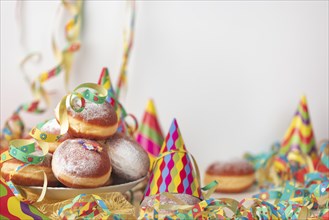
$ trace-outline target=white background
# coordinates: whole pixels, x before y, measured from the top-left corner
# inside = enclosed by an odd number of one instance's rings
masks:
[[[328,137],[328,1],[257,1],[227,2],[223,1],[201,2],[158,1],[154,2],[137,2],[137,10],[135,42],[129,66],[128,79],[129,83],[127,96],[125,100],[126,108],[140,119],[148,98],[153,97],[163,130],[166,134],[173,118],[177,119],[187,147],[196,158],[202,171],[213,161],[239,157],[246,151],[255,152],[267,151],[274,141],[281,140],[290,123],[302,93],[306,94],[316,139],[318,141]],[[19,69],[19,62],[28,52],[37,51],[43,55],[41,62],[26,67],[32,77],[53,67],[56,62],[51,50],[51,33],[56,25],[57,38],[62,38],[63,12],[56,12],[61,1],[25,1],[16,20],[16,1],[1,1],[1,126],[19,104],[30,101],[32,97],[29,89]],[[70,90],[82,82],[97,82],[99,74],[103,66],[109,66],[113,82],[117,81],[122,54],[122,30],[125,23],[125,2],[87,1],[85,5],[82,39],[82,47],[76,57],[70,84]],[[46,84],[46,89],[58,92],[52,95],[53,103],[51,109],[41,116],[22,115],[28,127],[53,116],[54,107],[64,94],[63,79],[62,75]],[[22,19],[19,29],[16,21]]]

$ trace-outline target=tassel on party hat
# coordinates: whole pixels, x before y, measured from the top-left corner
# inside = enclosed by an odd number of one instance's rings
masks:
[[[157,113],[152,99],[149,99],[146,109],[144,113],[143,119],[139,128],[136,139],[139,144],[150,154],[156,157],[159,153],[164,139],[162,131],[157,117]]]
[[[156,195],[165,192],[191,195],[198,198],[203,199],[201,192],[199,177],[197,175],[192,164],[193,162],[191,157],[186,151],[185,145],[183,140],[176,120],[174,119],[162,147],[160,156],[156,160],[153,166],[152,172],[147,186],[145,192],[144,197]]]
[[[297,151],[302,152],[305,154],[310,155],[313,160],[317,158],[317,153],[314,136],[307,105],[306,97],[302,95],[302,97],[297,110],[289,127],[285,134],[280,150],[280,154],[287,154],[292,151]]]
[[[126,113],[122,106],[117,100],[116,96],[110,77],[109,73],[108,68],[104,67],[102,70],[98,83],[98,84],[103,86],[108,92],[108,97],[107,95],[106,101],[110,103],[115,109],[118,117],[119,119],[118,132],[126,133],[127,130],[124,122],[124,118],[126,115]]]

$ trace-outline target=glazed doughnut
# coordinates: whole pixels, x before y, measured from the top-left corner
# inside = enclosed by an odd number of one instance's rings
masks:
[[[215,192],[230,193],[237,193],[242,192],[246,190],[252,186],[255,180],[255,173],[252,165],[246,161],[240,160],[241,161],[223,162],[217,162],[211,165],[208,168],[205,175],[205,184],[208,184],[214,180],[217,180],[218,184]]]
[[[11,181],[15,184],[23,186],[43,186],[44,181],[44,177],[42,170],[46,173],[47,176],[48,186],[56,186],[60,185],[60,183],[55,177],[52,171],[51,166],[51,162],[52,158],[51,154],[47,154],[44,159],[42,163],[38,164],[32,164],[24,168],[17,172],[12,176]],[[15,171],[18,167],[24,164],[24,163],[14,158],[12,159],[7,161],[3,163],[3,165],[1,169],[1,175],[4,179],[8,179],[9,176],[11,172]]]
[[[117,177],[127,181],[133,181],[141,178],[146,176],[149,169],[150,163],[148,155],[144,149],[134,140],[125,135],[120,133],[117,133],[104,142],[108,149],[108,153],[111,160],[112,165],[113,169],[113,174]]]
[[[59,135],[60,133],[60,126],[57,121],[56,119],[52,119],[48,121],[40,128],[41,131],[46,133],[51,134]],[[57,142],[45,142],[43,143],[49,147],[49,152],[52,153],[54,152],[61,142],[62,142],[70,138],[70,135],[67,133],[60,137]]]
[[[62,183],[66,186],[74,188],[93,188],[102,186],[106,184],[109,179],[111,172],[111,166],[109,157],[107,152],[98,142],[84,139],[70,139],[61,143],[53,154],[52,167],[55,177]]]
[[[80,112],[75,112],[72,108],[68,107],[68,114],[69,128],[68,133],[74,137],[92,139],[99,140],[103,140],[108,138],[114,134],[117,130],[118,126],[118,120],[117,115],[114,108],[107,102],[101,104],[97,104],[92,102],[87,101],[85,104],[85,108]],[[59,121],[58,111],[56,109],[56,119]]]

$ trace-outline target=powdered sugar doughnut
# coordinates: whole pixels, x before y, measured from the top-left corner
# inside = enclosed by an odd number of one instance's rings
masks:
[[[60,126],[56,119],[55,118],[50,120],[49,120],[39,129],[43,132],[50,134],[60,135]],[[59,138],[57,142],[45,142],[43,143],[49,147],[49,152],[52,153],[54,152],[59,145],[61,143],[66,140],[70,138],[70,135],[67,133],[63,135]]]
[[[145,150],[134,140],[120,133],[117,133],[113,136],[104,142],[108,149],[108,153],[111,160],[113,169],[113,173],[119,178],[123,179],[127,181],[133,181],[141,178],[147,175],[150,163],[149,158]]]
[[[24,168],[17,172],[14,172],[18,167],[24,164],[24,163],[14,158],[3,163],[1,170],[1,176],[6,180],[13,171],[14,174],[10,180],[15,184],[25,186],[43,186],[44,180],[43,170],[46,174],[48,183],[48,186],[57,186],[61,184],[55,177],[52,171],[51,164],[52,156],[51,154],[47,154],[42,162],[38,164],[32,164]],[[41,151],[38,152],[42,153]]]
[[[75,112],[72,108],[68,107],[68,114],[69,128],[68,133],[74,137],[92,139],[99,140],[103,140],[108,138],[114,134],[117,130],[118,124],[118,120],[117,115],[114,108],[107,102],[101,104],[97,104],[92,102],[85,102],[85,108],[80,112]],[[58,111],[56,111],[56,117],[59,121]]]
[[[102,186],[106,184],[110,176],[111,172],[111,166],[109,157],[106,149],[104,149],[98,142],[84,139],[70,139],[72,140],[67,140],[60,144],[56,150],[53,155],[52,166],[53,171],[58,180],[66,186],[74,188],[92,188]]]
[[[216,190],[216,192],[230,193],[237,193],[242,192],[246,190],[252,186],[255,180],[255,176],[253,166],[246,161],[242,160],[236,160],[238,161],[224,162],[218,162],[214,163],[208,167],[205,176],[205,185],[211,182],[216,179],[218,183]]]

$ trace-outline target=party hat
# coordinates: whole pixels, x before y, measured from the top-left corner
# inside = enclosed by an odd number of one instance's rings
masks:
[[[33,206],[23,202],[16,198],[9,187],[8,186],[3,180],[4,179],[0,179],[0,204],[1,202],[0,211],[0,219],[48,219],[47,217],[40,212]]]
[[[113,87],[112,84],[109,73],[108,68],[104,67],[102,70],[98,83],[98,84],[103,86],[108,92],[108,97],[107,95],[106,101],[110,103],[115,109],[117,113],[117,115],[119,119],[118,128],[118,132],[123,132],[124,134],[127,130],[126,126],[124,122],[124,118],[126,115],[126,113],[121,104],[117,101],[115,92]]]
[[[317,153],[314,136],[307,105],[306,97],[302,96],[297,110],[289,127],[285,134],[284,138],[281,145],[282,145],[279,152],[281,154],[286,154],[292,151],[297,151],[302,152],[309,155],[314,159],[317,157]]]
[[[144,113],[143,119],[139,128],[136,139],[139,144],[149,153],[154,156],[156,156],[160,153],[161,146],[164,140],[163,134],[157,117],[157,113],[152,99],[149,99],[147,105],[146,109]]]
[[[190,156],[186,151],[185,145],[178,127],[177,121],[174,119],[162,147],[160,156],[156,160],[153,167],[148,184],[146,188],[144,196],[152,196],[161,193],[165,192],[191,195],[201,199],[203,198],[201,192],[199,178],[194,170],[192,158]]]
[[[102,70],[98,83],[98,84],[103,86],[108,92],[108,97],[107,95],[106,101],[108,101],[111,105],[115,107],[116,103],[115,102],[115,94],[109,74],[108,68],[104,67]]]

